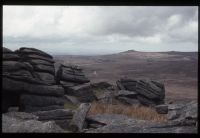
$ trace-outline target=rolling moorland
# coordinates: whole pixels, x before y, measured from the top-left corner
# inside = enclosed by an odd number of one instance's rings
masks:
[[[156,80],[160,82],[164,83],[165,86],[166,100],[197,100],[197,82],[198,78],[197,74],[198,68],[198,52],[178,52],[174,51],[166,52],[140,52],[132,50],[119,53],[110,55],[94,56],[81,56],[59,55],[54,55],[55,60],[60,63],[77,65],[84,69],[84,74],[91,80],[89,81],[94,82],[105,81],[115,85],[116,80],[120,79],[122,77],[127,77],[133,79],[149,79]]]

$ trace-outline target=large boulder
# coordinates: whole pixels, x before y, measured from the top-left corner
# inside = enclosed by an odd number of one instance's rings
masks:
[[[148,106],[152,106],[159,105],[164,103],[165,93],[165,89],[163,84],[155,81],[142,80],[138,80],[126,79],[122,78],[116,82],[117,85],[120,90],[126,90],[131,91],[135,93],[136,93],[137,97],[141,104]]]
[[[3,112],[7,112],[9,107],[14,106],[19,106],[20,111],[26,111],[28,112],[44,110],[50,110],[64,108],[64,102],[61,102],[64,95],[64,90],[62,86],[56,85],[55,76],[54,61],[52,56],[40,50],[33,48],[24,48],[24,47],[14,52],[6,48],[3,48],[4,59],[3,60],[3,74],[2,72],[3,80],[3,93],[2,91],[3,102],[2,106],[3,108]]]

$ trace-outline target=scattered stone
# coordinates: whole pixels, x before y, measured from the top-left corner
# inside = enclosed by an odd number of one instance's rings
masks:
[[[91,88],[90,83],[85,83],[87,84],[84,84],[72,87],[66,88],[65,87],[65,92],[68,96],[69,95],[77,97],[80,102],[91,102],[97,99],[96,98],[96,97],[93,92]]]
[[[82,132],[83,126],[85,121],[85,117],[86,117],[89,110],[91,106],[91,104],[89,103],[85,103],[81,104],[75,113],[72,120],[70,124],[70,127],[73,132]]]

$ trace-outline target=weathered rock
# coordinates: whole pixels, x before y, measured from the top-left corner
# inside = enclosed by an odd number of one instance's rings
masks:
[[[91,87],[94,89],[106,89],[110,87],[112,87],[112,85],[107,82],[98,82],[96,83],[91,83]]]
[[[49,73],[53,75],[55,75],[55,71],[54,66],[50,66],[39,64],[35,65],[33,67],[35,71],[44,72]]]
[[[34,133],[61,133],[65,131],[63,130],[52,121],[46,122],[44,123],[33,119],[29,120],[26,120],[27,118],[25,120],[20,118],[20,119],[15,118],[15,116],[11,116],[5,115],[3,113],[2,118],[2,132],[6,133],[13,132]]]
[[[43,111],[33,112],[33,114],[38,116],[39,117],[38,120],[41,121],[53,121],[51,120],[56,121],[54,122],[62,128],[65,129],[70,129],[70,126],[69,125],[73,117],[74,113],[74,111],[69,109],[55,109],[57,110]]]
[[[28,70],[32,70],[32,66],[24,63],[23,62],[13,61],[3,61],[3,72],[7,72],[21,70],[21,69]]]
[[[121,102],[125,104],[132,105],[140,105],[140,102],[136,99],[129,98],[125,97],[118,97],[117,99]]]
[[[56,84],[56,81],[54,75],[48,73],[42,72],[37,72],[38,77],[40,80],[45,82],[49,84]]]
[[[116,84],[119,90],[125,90],[124,86],[123,86],[119,80],[115,82],[117,83]]]
[[[91,88],[90,83],[86,83],[88,84],[84,84],[72,87],[66,88],[65,87],[65,92],[67,95],[71,95],[77,97],[80,102],[91,102],[97,99],[96,98],[96,97],[93,92]]]
[[[50,55],[40,50],[33,48],[21,47],[17,52],[21,55],[27,54],[31,55],[29,54],[34,54],[46,57],[51,59],[54,58]]]
[[[157,105],[155,108],[157,112],[157,113],[162,114],[167,114],[168,112],[168,106],[166,105]]]
[[[32,106],[41,107],[45,106],[58,105],[64,105],[64,102],[62,98],[60,97],[48,96],[44,96],[32,95],[22,94],[20,97],[20,103],[22,107],[25,106],[29,106],[27,105]]]
[[[112,91],[104,90],[102,90],[104,91],[100,94],[95,93],[95,95],[97,98],[98,102],[100,102],[108,104],[112,104],[113,99],[114,95],[113,97],[113,92]]]
[[[137,87],[136,92],[139,94],[144,96],[149,99],[162,100],[163,100],[165,96],[165,92],[164,87],[158,87],[157,82],[156,83],[153,81],[154,82],[150,81],[139,80],[137,84]],[[158,84],[161,85],[163,84]]]
[[[136,89],[137,80],[127,79],[122,79],[124,78],[121,79],[116,82],[119,89],[124,90],[135,91]]]
[[[85,77],[85,76],[80,68],[75,66],[66,66],[61,64],[57,72],[57,77],[58,81],[62,81],[73,82],[81,84],[89,82],[89,79]]]
[[[41,56],[34,54],[30,54],[32,55],[23,55],[22,59],[25,61],[29,60],[28,61],[30,60],[37,59],[46,61],[51,63],[55,63],[55,61],[53,59]]]
[[[71,87],[76,86],[81,84],[79,83],[71,82],[63,81],[57,81],[60,82],[61,85],[66,88],[69,87]]]
[[[161,104],[165,103],[164,102],[165,94],[165,90],[164,85],[160,83],[155,81],[139,80],[135,80],[124,78],[122,78],[116,82],[119,89],[123,90],[127,90],[132,91],[136,93],[137,93],[137,97],[141,104],[148,106],[153,106]]]
[[[33,114],[24,112],[8,112],[3,114],[9,117],[13,117],[17,119],[24,120],[24,121],[27,120],[38,120],[39,117]]]
[[[137,93],[133,91],[122,90],[118,90],[120,91],[116,91],[118,92],[114,95],[117,97],[122,97],[131,98],[135,99],[137,97]]]
[[[140,102],[142,105],[149,106],[156,106],[157,104],[156,105],[155,101],[149,99],[143,96],[139,95],[138,94],[137,98]]]
[[[9,72],[4,72],[3,75],[6,76],[10,76],[10,78],[17,78],[21,77],[21,81],[23,78],[24,77],[26,77],[30,79],[31,80],[32,80],[32,76],[33,77],[31,73],[32,72],[30,72],[26,70],[23,69],[14,71],[7,73]]]
[[[21,75],[9,75],[13,73],[3,73],[3,89],[13,91],[10,86],[16,87],[17,86],[21,87],[19,88],[15,88],[18,89],[26,87],[24,86],[19,86],[22,85],[27,85],[25,86],[30,85],[46,85],[48,84],[44,82],[39,80],[36,78],[32,78],[28,77],[28,74],[24,75],[20,74]]]
[[[21,81],[14,80],[7,78],[3,78],[3,90],[8,91],[15,93],[27,93],[40,95],[55,96],[60,96],[64,95],[64,90],[61,86],[55,85],[49,86],[51,85],[45,85],[33,84],[25,82],[21,82]]]
[[[53,64],[53,63],[45,60],[37,59],[32,59],[28,61],[33,65],[37,65],[40,64],[50,66],[54,65]]]
[[[48,111],[43,111],[33,112],[33,114],[39,117],[38,119],[39,121],[50,120],[61,120],[70,119],[68,120],[72,119],[74,112],[73,110],[67,109],[58,109],[54,110]]]
[[[81,103],[78,99],[77,97],[68,95],[64,95],[65,99],[66,97],[67,102],[71,102],[72,104],[79,105]]]
[[[20,60],[20,57],[15,53],[3,53],[3,61],[16,61]]]
[[[7,48],[3,47],[3,53],[13,53],[13,51]]]
[[[43,106],[37,107],[39,106],[32,106],[26,105],[22,107],[19,107],[23,109],[19,109],[25,112],[29,112],[29,113],[33,112],[42,111],[46,111],[60,109],[64,109],[64,105],[57,105]]]
[[[74,132],[82,132],[83,126],[85,121],[85,117],[86,117],[89,110],[91,106],[91,104],[89,103],[83,103],[83,105],[82,103],[76,111],[70,124],[71,130]]]
[[[190,102],[181,106],[182,105],[175,106],[173,107],[177,107],[172,109],[171,109],[167,115],[168,120],[170,120],[174,122],[178,122],[181,125],[187,125],[191,126],[192,125],[196,125],[197,123],[197,115],[198,117],[197,112],[198,108],[197,107],[197,102],[195,101],[191,101],[193,102]]]

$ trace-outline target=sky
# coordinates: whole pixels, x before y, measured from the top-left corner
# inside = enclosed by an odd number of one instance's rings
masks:
[[[165,51],[198,51],[198,6],[118,6],[3,6],[3,46],[13,50],[15,50],[21,47],[31,47],[40,49],[52,54],[88,55],[97,55],[117,53],[130,50],[154,52]]]

